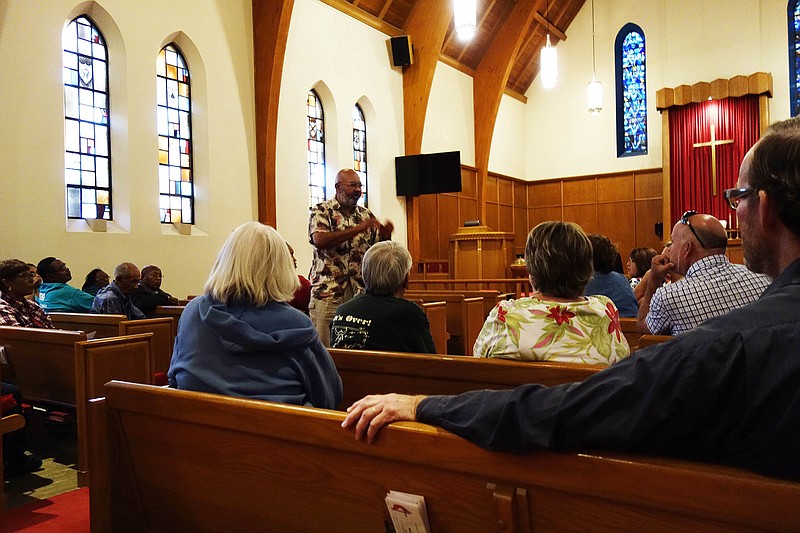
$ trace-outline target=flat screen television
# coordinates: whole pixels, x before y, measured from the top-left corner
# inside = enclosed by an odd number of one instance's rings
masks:
[[[458,192],[462,191],[461,180],[460,151],[453,151],[405,156],[399,156],[395,157],[396,183],[396,195],[401,196],[414,196],[447,192]]]

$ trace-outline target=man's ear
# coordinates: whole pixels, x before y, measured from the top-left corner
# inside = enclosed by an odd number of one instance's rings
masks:
[[[760,190],[758,192],[759,198],[757,218],[761,230],[765,232],[771,232],[780,222],[779,215],[775,203],[771,201],[771,199],[766,191]]]

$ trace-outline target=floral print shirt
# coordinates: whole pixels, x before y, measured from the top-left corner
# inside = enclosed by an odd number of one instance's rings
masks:
[[[502,301],[490,312],[474,345],[473,356],[539,361],[554,361],[590,364],[611,364],[630,355],[630,348],[621,330],[618,310],[609,298],[600,295],[586,297],[584,301],[566,303],[542,300],[535,298],[521,298],[516,300]]]
[[[369,247],[382,239],[376,228],[362,233],[332,249],[321,250],[315,247],[310,275],[312,288],[311,297],[318,300],[327,300],[333,303],[340,303],[347,288],[352,285],[354,295],[362,293],[364,284],[361,272],[361,261]],[[350,216],[342,212],[340,203],[335,198],[316,205],[311,211],[308,230],[309,242],[313,245],[312,235],[316,232],[340,231],[352,227],[373,216],[370,210],[357,205]]]

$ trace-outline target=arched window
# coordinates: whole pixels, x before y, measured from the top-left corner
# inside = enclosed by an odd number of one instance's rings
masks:
[[[310,208],[326,200],[325,146],[324,141],[324,114],[321,102],[316,92],[312,89],[308,94],[307,101],[307,157],[309,169],[309,180]]]
[[[194,223],[194,193],[192,169],[191,112],[190,75],[184,58],[175,44],[169,44],[160,51],[157,61],[157,119],[159,170],[159,202],[161,223]]]
[[[646,90],[646,58],[644,33],[640,27],[632,23],[627,23],[616,36],[615,47],[616,82],[617,157],[647,154],[647,113]]]
[[[354,164],[353,168],[360,177],[362,184],[362,195],[358,203],[364,207],[368,206],[368,186],[367,181],[368,177],[367,170],[367,138],[366,125],[363,111],[357,103],[353,109],[352,122],[353,120],[353,144]]]
[[[110,123],[109,118],[108,65],[107,48],[102,34],[91,20],[84,16],[79,16],[68,24],[62,35],[65,130],[65,179],[67,191],[67,216],[71,219],[112,219]]]
[[[788,33],[789,43],[788,50],[789,58],[790,108],[791,116],[797,116],[800,112],[800,0],[790,0],[788,3]]]

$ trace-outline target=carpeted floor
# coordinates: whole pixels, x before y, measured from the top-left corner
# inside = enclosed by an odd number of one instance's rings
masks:
[[[86,533],[90,532],[89,517],[89,496],[88,487],[68,492],[6,511],[0,511],[0,533],[11,532],[38,533]]]

